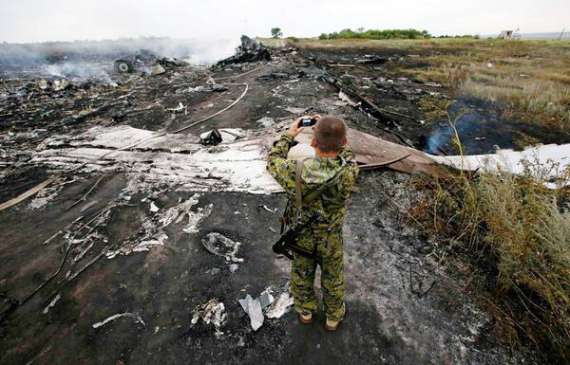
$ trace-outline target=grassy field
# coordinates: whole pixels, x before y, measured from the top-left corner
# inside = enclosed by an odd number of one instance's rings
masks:
[[[553,128],[563,129],[570,128],[570,41],[523,41],[462,39],[387,40],[346,39],[330,40],[302,39],[291,42],[297,47],[311,49],[360,49],[372,52],[396,51],[405,54],[421,54],[421,67],[413,63],[390,63],[386,65],[387,71],[399,76],[408,76],[427,82],[438,82],[459,92],[502,104],[504,113],[508,116],[528,122],[540,123]]]

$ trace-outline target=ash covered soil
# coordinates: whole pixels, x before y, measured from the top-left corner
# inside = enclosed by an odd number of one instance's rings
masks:
[[[246,83],[249,91],[232,109],[180,133],[191,136],[215,128],[263,129],[306,112],[340,115],[354,128],[397,142],[418,145],[430,129],[417,122],[423,117],[413,98],[401,98],[401,91],[391,93],[399,108],[376,113],[339,98],[338,85],[329,78],[342,79],[337,66],[325,66],[346,61],[347,54],[333,50],[305,54],[295,49],[272,50],[272,61],[235,64],[209,70],[185,66],[167,67],[164,72],[154,76],[127,75],[115,86],[98,82],[66,86],[60,90],[39,87],[36,79],[3,80],[0,102],[2,141],[0,198],[3,203],[51,177],[54,182],[31,198],[0,212],[0,364],[78,364],[297,363],[459,364],[536,363],[532,354],[514,353],[497,342],[489,315],[481,309],[469,287],[468,276],[449,272],[429,255],[432,245],[408,221],[407,211],[420,197],[409,182],[410,176],[386,170],[361,173],[344,228],[348,318],[337,333],[325,333],[321,313],[313,325],[301,326],[292,311],[266,319],[256,332],[238,300],[271,289],[274,298],[287,298],[289,262],[272,254],[271,245],[278,237],[279,217],[286,200],[284,195],[231,190],[230,185],[208,183],[221,178],[210,174],[196,176],[194,183],[146,176],[144,171],[130,172],[128,163],[118,166],[111,153],[98,164],[78,166],[75,160],[58,160],[57,164],[38,162],[34,155],[47,149],[82,148],[65,142],[93,127],[129,126],[143,130],[172,132],[221,110],[242,95]],[[351,55],[349,61],[372,77],[382,77],[384,60],[371,58],[364,52]],[[210,253],[203,245],[209,238],[224,236],[238,251],[224,258]],[[415,85],[413,93],[446,93],[440,85]],[[64,135],[62,144],[46,144],[46,139]],[[408,79],[393,87],[407,89]],[[377,57],[391,57],[390,51]]]

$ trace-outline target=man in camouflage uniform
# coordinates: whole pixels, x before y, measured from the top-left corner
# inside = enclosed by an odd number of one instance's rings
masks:
[[[299,126],[300,118],[294,121],[290,128],[274,145],[269,154],[267,169],[284,189],[290,199],[284,217],[287,224],[304,223],[316,215],[318,219],[308,226],[297,239],[297,245],[315,254],[313,258],[294,253],[291,270],[291,286],[295,308],[299,315],[300,322],[305,324],[312,323],[312,315],[317,309],[317,302],[314,291],[315,272],[317,263],[321,268],[321,279],[326,320],[325,329],[335,331],[345,316],[342,225],[346,214],[346,202],[352,192],[359,171],[350,148],[346,144],[346,126],[342,120],[331,117],[312,116],[319,121],[313,128],[313,137],[311,145],[315,150],[316,157],[305,159],[300,169],[296,161],[287,159],[288,152],[294,144],[294,138],[303,130]],[[300,210],[293,204],[296,200],[296,171],[301,171],[301,197],[325,184],[329,184],[318,197],[307,203],[302,201]]]

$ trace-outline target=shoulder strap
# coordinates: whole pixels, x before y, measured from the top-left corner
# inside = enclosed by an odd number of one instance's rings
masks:
[[[295,174],[296,182],[296,207],[299,214],[302,208],[302,173],[304,165],[305,159],[301,159],[296,161],[296,176]]]

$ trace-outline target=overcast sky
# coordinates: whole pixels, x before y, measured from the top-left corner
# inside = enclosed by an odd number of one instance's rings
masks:
[[[523,33],[540,32],[559,32],[564,27],[570,30],[570,0],[413,0],[387,1],[377,0],[231,0],[0,0],[0,41],[21,42],[88,39],[110,39],[122,37],[151,36],[168,36],[176,38],[206,37],[211,38],[233,38],[242,34],[268,36],[271,27],[278,26],[282,28],[286,36],[316,36],[323,32],[330,32],[350,27],[354,29],[359,27],[385,29],[392,28],[410,28],[425,29],[436,35],[447,34],[492,34],[504,29],[515,29],[519,27]]]

